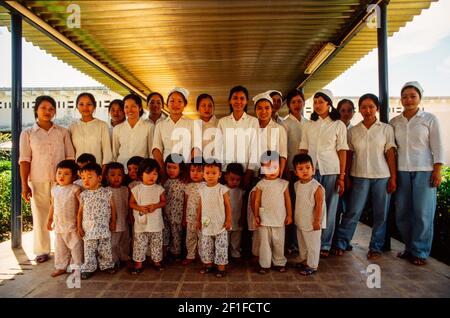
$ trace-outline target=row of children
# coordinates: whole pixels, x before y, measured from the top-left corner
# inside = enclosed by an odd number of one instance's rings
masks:
[[[52,190],[52,202],[47,229],[55,231],[55,270],[51,276],[58,276],[65,273],[72,258],[72,265],[81,266],[81,279],[88,279],[98,269],[114,274],[121,265],[130,261],[130,246],[132,246],[132,274],[141,273],[147,255],[156,270],[164,270],[162,261],[168,250],[175,259],[180,259],[183,245],[187,252],[183,265],[190,264],[196,257],[197,250],[203,265],[201,273],[211,272],[217,266],[216,277],[224,277],[229,254],[238,259],[241,255],[241,243],[243,224],[248,223],[248,230],[252,232],[252,253],[259,258],[259,273],[266,274],[272,264],[281,272],[285,271],[286,259],[284,252],[285,226],[293,223],[291,200],[287,181],[279,178],[279,153],[267,150],[261,158],[261,178],[249,193],[248,198],[240,187],[244,172],[242,164],[227,164],[225,175],[221,179],[222,165],[214,159],[195,158],[186,166],[181,155],[171,154],[165,159],[165,170],[168,178],[162,187],[159,183],[160,165],[153,159],[134,157],[127,162],[128,176],[122,164],[115,162],[107,164],[103,170],[91,154],[83,154],[77,160],[78,166],[72,160],[64,160],[57,165],[56,179],[57,183]],[[297,154],[292,161],[299,181],[294,184],[295,194],[294,221],[296,225],[300,252],[297,264],[302,275],[312,275],[318,268],[322,230],[326,221],[323,187],[313,178],[314,170],[311,158],[305,154]],[[186,228],[185,245],[183,241],[183,227]],[[78,171],[80,179],[76,180]]]

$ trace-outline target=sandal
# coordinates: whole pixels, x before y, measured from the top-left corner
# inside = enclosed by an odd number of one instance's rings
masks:
[[[204,266],[200,271],[201,274],[205,274],[213,272],[213,266]]]
[[[408,260],[412,258],[412,256],[410,252],[405,250],[406,251],[399,252],[397,255],[398,258],[403,259],[408,259]]]
[[[55,270],[51,275],[51,277],[56,277],[62,275],[66,273],[66,270],[60,269],[59,270]]]
[[[370,260],[375,260],[379,258],[380,256],[381,258],[381,253],[376,251],[369,251],[367,255],[367,259]]]
[[[333,247],[330,251],[331,254],[337,256],[342,256],[344,254],[345,250],[335,247]]]
[[[83,280],[88,279],[93,276],[94,272],[82,272],[81,275],[81,279]]]
[[[49,255],[47,254],[42,254],[44,255],[40,255],[35,258],[35,260],[37,263],[41,263],[45,262],[49,259]]]
[[[279,272],[282,273],[286,272],[287,271],[285,266],[278,266],[276,267]]]
[[[311,268],[307,267],[305,268],[299,272],[299,274],[305,276],[309,276],[315,273],[317,271]]]
[[[328,250],[321,250],[320,253],[320,257],[323,258],[328,258],[330,253]]]
[[[220,270],[214,275],[218,278],[222,278],[226,276],[226,270]]]
[[[263,275],[268,273],[270,269],[266,268],[263,268],[261,267],[258,272],[258,273]]]
[[[422,258],[418,257],[412,257],[411,262],[411,263],[415,265],[420,266],[426,265],[426,260]]]

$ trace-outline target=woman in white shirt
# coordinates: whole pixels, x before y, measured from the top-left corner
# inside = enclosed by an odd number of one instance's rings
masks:
[[[164,99],[162,95],[157,92],[153,92],[148,95],[147,100],[147,104],[149,111],[149,116],[148,118],[150,122],[154,124],[154,128],[156,125],[167,117],[162,111],[164,107]]]
[[[433,223],[436,206],[436,196],[437,188],[441,183],[441,167],[445,163],[442,137],[438,119],[432,114],[422,111],[419,107],[423,92],[421,85],[417,82],[408,82],[401,88],[401,102],[404,108],[403,113],[393,118],[389,123],[394,127],[395,137],[398,148],[398,172],[397,177],[398,187],[396,195],[396,223],[405,245],[405,250],[397,255],[401,258],[409,259],[414,265],[423,265],[431,250],[433,235]]]
[[[226,170],[226,164],[234,162],[243,164],[245,172],[243,183],[243,187],[246,188],[250,185],[251,179],[259,163],[257,142],[259,126],[258,120],[254,117],[247,114],[248,98],[248,89],[242,86],[236,86],[231,89],[228,100],[231,114],[220,119],[217,127],[221,130],[223,141],[221,144],[223,148],[222,154],[223,170]]]
[[[82,117],[68,127],[75,150],[75,155],[77,159],[82,153],[89,153],[95,156],[97,163],[104,165],[112,161],[111,143],[108,125],[107,123],[101,120],[94,118],[93,115],[96,108],[96,101],[94,97],[91,93],[84,92],[84,93],[79,94],[76,100],[76,106]]]
[[[149,158],[153,139],[153,124],[141,117],[143,114],[142,100],[138,95],[130,94],[123,98],[125,112],[127,120],[113,128],[113,156],[115,160],[121,163],[126,167],[129,159],[134,156],[139,156],[145,158]]]
[[[183,112],[186,107],[188,102],[189,92],[186,88],[176,87],[168,93],[167,104],[169,109],[170,115],[156,125],[152,149],[152,153],[155,160],[157,160],[161,168],[161,174],[164,178],[166,174],[164,167],[164,160],[172,153],[182,154],[185,159],[189,162],[191,157],[193,145],[192,139],[193,135],[193,121],[183,116]]]
[[[201,146],[202,152],[204,157],[209,158],[215,158],[219,157],[214,153],[215,148],[216,148],[214,144],[216,136],[218,132],[218,123],[219,121],[214,114],[215,108],[214,101],[211,95],[205,93],[198,95],[196,103],[196,109],[200,116],[200,120],[196,120],[194,123],[196,129],[199,124],[201,131]],[[200,147],[200,142],[195,139],[195,145]]]
[[[360,123],[350,129],[348,133],[348,144],[350,148],[347,165],[351,167],[350,174],[352,178],[346,182],[351,189],[350,200],[350,208],[343,216],[341,223],[337,225],[335,237],[335,255],[341,255],[348,248],[363,210],[370,195],[373,214],[373,220],[372,234],[367,257],[370,260],[378,258],[381,254],[385,239],[387,217],[389,210],[390,194],[396,190],[396,163],[395,152],[396,148],[393,127],[379,121],[376,116],[379,109],[379,100],[374,94],[365,94],[359,99],[358,106],[363,119]]]
[[[322,184],[325,189],[327,212],[327,226],[322,232],[321,257],[328,257],[335,228],[336,213],[339,196],[343,195],[344,189],[344,182],[347,144],[347,133],[345,125],[339,119],[339,114],[332,104],[333,94],[328,90],[324,89],[315,93],[313,106],[315,110],[311,116],[311,121],[307,122],[303,128],[300,146],[300,153],[306,153],[310,155],[313,161],[316,172],[315,178]]]
[[[284,127],[277,123],[272,118],[272,109],[273,105],[272,98],[267,92],[256,95],[253,99],[255,106],[255,110],[258,120],[260,129],[258,134],[259,144],[259,157],[268,150],[275,151],[280,155],[279,172],[279,177],[281,177],[285,167],[287,156],[287,136]]]

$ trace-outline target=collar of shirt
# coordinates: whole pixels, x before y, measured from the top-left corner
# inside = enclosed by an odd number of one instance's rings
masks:
[[[250,117],[249,116],[245,111],[239,120],[236,120],[232,112],[228,117],[229,118],[235,122],[236,123],[242,120],[245,120]]]
[[[164,119],[166,121],[174,124],[175,125],[176,125],[181,122],[187,120],[187,118],[183,115],[182,115],[177,122],[174,122],[170,116],[166,116],[168,117]]]
[[[90,125],[94,124],[99,121],[97,118],[93,118],[91,121],[85,122],[81,120],[81,117],[78,121],[79,124],[84,125]]]
[[[324,120],[322,117],[318,116],[318,118],[317,122],[325,123],[326,122],[330,122],[332,121],[330,117],[331,116],[327,116]]]
[[[54,129],[59,129],[60,127],[54,123],[52,121],[52,125],[48,131],[40,127],[37,123],[38,122],[35,122],[32,127],[32,131],[35,132],[39,130],[42,130],[48,133]]]
[[[373,127],[374,126],[381,126],[381,123],[379,119],[377,119],[374,123],[369,129]],[[362,119],[355,127],[357,126],[361,126],[367,129],[367,128],[364,124]]]
[[[294,115],[290,113],[288,117],[289,118],[298,122],[302,122],[306,121],[306,118],[302,116],[301,117],[300,116],[301,120],[298,120]]]
[[[412,117],[411,118],[410,120],[416,117],[423,117],[424,115],[424,111],[423,111],[419,108],[418,112]],[[401,113],[402,119],[406,120],[408,119],[404,116],[403,112]]]
[[[144,124],[145,122],[145,118],[144,120],[141,116],[137,122],[134,127],[131,127],[131,126],[128,121],[129,120],[125,120],[126,125],[131,129],[132,129],[139,126]]]

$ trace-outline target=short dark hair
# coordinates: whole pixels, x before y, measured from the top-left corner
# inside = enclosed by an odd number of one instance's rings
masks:
[[[76,106],[78,109],[78,104],[81,97],[88,97],[95,108],[96,108],[96,101],[94,95],[88,92],[83,92],[79,94],[76,99]]]
[[[338,109],[334,108],[333,103],[330,97],[327,95],[321,92],[316,92],[313,98],[317,98],[321,97],[330,105],[331,109],[329,113],[329,116],[331,120],[335,121],[340,119],[340,113],[336,110]],[[310,118],[311,120],[316,121],[318,120],[319,116],[315,111],[311,114]]]
[[[133,93],[126,95],[123,99],[124,106],[126,100],[131,99],[138,105],[140,109],[139,116],[142,116],[144,112],[142,104],[142,99],[136,94]]]
[[[143,157],[139,156],[134,156],[130,158],[127,162],[127,166],[132,165],[134,165],[139,166],[140,164],[144,159]]]
[[[212,96],[206,93],[202,93],[204,94],[200,94],[197,98],[196,103],[196,110],[198,111],[200,103],[203,99],[209,99],[213,102],[212,103],[214,107],[214,100]]]
[[[91,162],[96,163],[96,159],[94,155],[89,153],[82,153],[76,160],[76,162],[79,164],[89,163]]]
[[[142,160],[138,168],[138,177],[142,179],[143,172],[144,173],[149,173],[153,171],[155,171],[159,174],[160,167],[158,163],[155,159],[149,158],[147,158]]]
[[[57,164],[56,169],[70,169],[73,177],[76,177],[79,167],[78,166],[75,162],[74,160],[62,160]]]
[[[55,109],[56,111],[56,101],[50,96],[46,95],[43,95],[36,97],[35,101],[34,110],[34,115],[36,119],[37,117],[37,111],[41,103],[45,101],[49,102]]]
[[[238,163],[231,163],[227,165],[226,169],[226,173],[232,173],[237,175],[241,177],[245,176],[244,175],[244,169],[242,164]]]
[[[111,110],[111,108],[113,104],[117,104],[121,109],[123,112],[124,110],[124,102],[122,100],[118,99],[115,99],[109,103],[108,108],[108,112],[112,111]]]
[[[189,166],[203,166],[204,162],[204,158],[200,156],[195,156],[197,157],[192,158],[190,164],[189,162]]]
[[[212,158],[206,158],[205,157],[203,166],[206,167],[218,167],[221,172],[222,168],[222,164],[218,159],[214,158],[210,157]]]
[[[116,169],[120,169],[125,175],[125,170],[123,164],[118,162],[111,162],[106,165],[106,174],[108,174],[110,170]]]
[[[380,104],[378,97],[376,95],[369,93],[368,93],[361,96],[358,101],[358,107],[361,107],[362,102],[367,99],[370,99],[376,106],[378,111]]]
[[[298,165],[304,163],[310,163],[313,168],[314,166],[311,156],[310,156],[307,154],[296,154],[293,159],[292,161],[294,168]]]
[[[164,164],[170,163],[180,164],[180,170],[183,169],[184,171],[185,160],[182,154],[174,153],[170,153],[166,158],[164,162],[166,163]]]
[[[265,163],[270,161],[277,160],[279,161],[280,157],[280,155],[277,151],[267,150],[261,155],[260,159],[260,163]]]
[[[247,109],[249,97],[249,93],[247,88],[241,85],[239,85],[232,88],[229,93],[228,101],[230,101],[232,97],[233,94],[239,92],[243,92],[245,95],[247,100],[247,104],[244,108],[244,112],[247,112]],[[233,111],[233,109],[230,103],[229,102],[230,113],[234,112]]]
[[[96,173],[98,176],[102,176],[102,167],[98,164],[94,162],[89,162],[91,163],[88,163],[79,170],[80,174],[83,172],[87,171],[91,171]]]
[[[162,105],[164,108],[164,99],[162,95],[160,93],[156,92],[154,92],[150,93],[147,97],[147,101],[146,99],[147,106],[148,105],[152,97],[156,95],[157,96],[161,99]]]
[[[337,110],[340,111],[340,109],[341,109],[343,105],[347,103],[351,105],[353,111],[355,111],[355,107],[353,101],[352,101],[349,99],[343,99],[339,101],[337,106]]]

